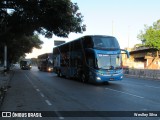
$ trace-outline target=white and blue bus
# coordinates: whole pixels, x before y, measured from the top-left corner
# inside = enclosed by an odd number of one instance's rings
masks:
[[[111,81],[123,80],[122,56],[122,52],[123,53],[127,54],[127,58],[129,55],[128,51],[120,49],[119,43],[118,42],[116,38],[112,36],[92,35],[88,35],[69,42],[63,44],[55,47],[53,49],[53,65],[55,73],[60,77],[62,76],[72,78],[79,79],[84,82],[88,82],[101,83]]]

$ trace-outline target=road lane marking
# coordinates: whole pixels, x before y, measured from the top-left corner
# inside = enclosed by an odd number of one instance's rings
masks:
[[[130,93],[117,90],[108,88],[104,88],[106,89],[117,92],[124,94],[125,94],[136,97],[141,98],[141,99],[144,98],[144,97],[133,94]]]
[[[35,88],[37,92],[41,92],[40,91],[37,87],[35,84],[34,86],[34,84],[29,77],[25,74],[26,77],[33,87],[34,88]]]
[[[43,93],[40,92],[41,97],[45,97]]]
[[[36,91],[39,92],[41,91],[37,88]]]
[[[148,110],[144,108],[143,110],[142,108],[142,111],[146,111]]]
[[[64,119],[64,117],[59,117],[59,119]]]
[[[26,78],[28,79],[32,86],[34,86],[33,82],[31,81],[29,77],[25,74]]]
[[[59,119],[63,119],[65,118],[61,116],[59,112],[55,111],[54,111],[58,117]]]
[[[49,100],[45,100],[45,101],[50,107],[52,105]]]
[[[29,82],[30,82],[37,92],[39,92],[42,98],[43,97],[44,98],[45,97],[43,93],[39,91],[41,90],[39,89],[38,89],[36,85],[33,84],[33,83],[27,75],[25,73],[25,75],[27,78]],[[49,105],[53,105],[47,100],[46,103]]]
[[[133,83],[135,84],[131,83],[123,82],[123,84],[126,84],[134,86],[143,86],[152,88],[159,89],[160,89],[160,87],[153,86],[145,84],[137,84]]]
[[[160,87],[157,87],[148,85],[144,85],[144,86],[157,89],[160,89]]]
[[[35,85],[33,83],[27,75],[25,73],[25,75],[29,81],[36,90],[36,91],[40,93],[41,97],[43,97],[44,99],[45,95],[39,90],[41,89],[37,89],[39,88]],[[59,119],[63,120],[65,118],[61,116],[59,112],[55,111],[55,112],[57,115]],[[45,101],[50,107],[52,105],[50,101],[49,100],[45,100]]]

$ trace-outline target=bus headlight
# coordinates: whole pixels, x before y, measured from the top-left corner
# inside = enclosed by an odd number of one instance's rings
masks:
[[[49,72],[52,71],[53,68],[49,67],[48,70]]]
[[[51,68],[48,68],[48,71],[51,71]]]
[[[96,77],[97,80],[101,80],[101,78],[100,77]]]

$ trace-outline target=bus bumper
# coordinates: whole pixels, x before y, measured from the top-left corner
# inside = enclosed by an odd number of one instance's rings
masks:
[[[106,76],[98,75],[95,76],[95,79],[97,83],[101,83],[111,81],[118,81],[123,79],[123,74],[120,74],[116,75],[110,75]]]

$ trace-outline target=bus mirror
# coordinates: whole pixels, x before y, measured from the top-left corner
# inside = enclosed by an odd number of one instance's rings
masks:
[[[123,51],[124,51],[127,56],[128,59],[130,56],[128,51],[123,49],[120,50]]]

